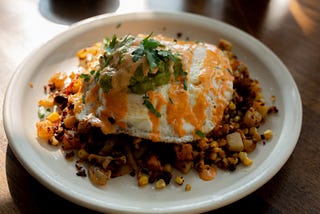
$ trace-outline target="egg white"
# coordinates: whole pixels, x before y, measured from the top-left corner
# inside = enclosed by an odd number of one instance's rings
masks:
[[[206,117],[199,131],[206,134],[213,130],[217,123],[212,120],[215,108],[223,103],[225,105],[232,99],[232,89],[233,85],[231,79],[227,81],[228,88],[216,95],[210,90],[205,90],[201,84],[199,77],[204,70],[204,63],[206,59],[208,50],[213,51],[219,51],[221,61],[217,60],[212,62],[215,67],[221,67],[222,60],[228,61],[227,57],[223,56],[223,51],[217,50],[216,46],[204,43],[190,43],[177,45],[173,40],[169,42],[167,38],[162,42],[170,51],[177,52],[183,57],[185,52],[192,50],[192,63],[182,60],[182,64],[190,63],[188,73],[187,82],[188,86],[187,90],[188,100],[191,109],[196,105],[198,96],[202,93],[206,93],[205,98],[209,104],[205,111]],[[83,88],[85,88],[79,96],[96,96],[97,98],[94,103],[87,102],[81,106],[81,111],[76,114],[78,121],[87,121],[93,125],[101,128],[107,134],[115,134],[124,133],[133,136],[152,140],[153,123],[150,117],[150,111],[143,103],[143,95],[131,93],[127,92],[127,111],[125,117],[119,121],[126,124],[124,128],[116,124],[112,124],[112,129],[104,130],[106,121],[100,118],[101,113],[114,103],[108,103],[103,93],[101,88],[94,93],[91,92],[95,85],[91,85]],[[186,133],[182,136],[177,133],[172,125],[168,123],[167,116],[168,104],[162,106],[159,112],[161,115],[158,130],[159,132],[157,141],[178,143],[189,142],[199,138],[195,133],[197,131],[196,127],[182,118],[183,124],[182,129]],[[173,82],[158,87],[154,90],[160,94],[165,100],[169,100],[168,92]],[[221,89],[223,81],[216,81],[216,78],[212,78],[212,86],[216,89]],[[91,62],[98,59],[90,56]],[[227,73],[224,67],[223,76]],[[155,99],[154,106],[158,103]],[[92,64],[96,65],[96,63],[90,62]],[[93,81],[92,84],[98,84]],[[96,108],[97,103],[100,105]],[[134,50],[134,47],[129,48]],[[180,115],[175,116],[180,117]]]

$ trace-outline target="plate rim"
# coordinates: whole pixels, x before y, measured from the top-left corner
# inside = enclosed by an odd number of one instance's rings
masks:
[[[96,16],[83,20],[72,25],[32,51],[28,55],[18,66],[11,77],[5,92],[3,106],[3,122],[6,135],[8,139],[8,144],[19,161],[26,170],[43,185],[56,194],[81,206],[101,211],[105,211],[122,212],[122,211],[129,212],[133,210],[122,210],[120,206],[102,207],[98,207],[82,199],[80,199],[73,195],[53,186],[54,185],[42,178],[47,176],[31,167],[20,153],[12,141],[13,137],[10,129],[9,131],[10,121],[9,115],[10,113],[10,95],[12,92],[13,84],[18,75],[21,71],[22,67],[26,64],[33,54],[46,45],[50,45],[58,41],[61,36],[68,36],[72,35],[72,32],[79,28],[85,28],[86,25],[94,23],[98,24],[99,22],[112,17],[133,17],[136,19],[139,16],[162,16],[167,16],[178,17],[181,19],[185,16],[191,17],[199,21],[209,21],[213,23],[221,25],[241,33],[253,41],[262,48],[276,60],[278,64],[282,66],[282,69],[286,71],[286,75],[290,78],[290,82],[297,96],[296,99],[298,102],[297,110],[300,114],[296,125],[297,131],[291,138],[296,140],[291,149],[285,152],[286,158],[281,159],[281,163],[272,171],[262,183],[253,182],[250,188],[244,190],[236,197],[234,197],[230,200],[225,201],[218,206],[214,206],[207,203],[201,204],[197,206],[191,211],[207,211],[213,208],[215,209],[226,205],[236,201],[248,195],[266,183],[280,170],[287,161],[294,149],[300,135],[302,124],[302,104],[300,94],[297,86],[290,72],[283,63],[270,49],[257,39],[243,31],[222,21],[195,14],[184,12],[170,12],[148,11],[135,13],[125,13],[117,14],[119,13],[104,14]],[[183,212],[187,211],[174,207],[170,209],[160,210],[137,210],[137,212]],[[191,208],[190,206],[185,208]]]

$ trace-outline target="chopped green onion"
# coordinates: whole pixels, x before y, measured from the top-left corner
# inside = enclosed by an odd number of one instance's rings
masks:
[[[44,106],[39,106],[38,111],[38,117],[40,120],[44,120],[51,112],[51,109],[43,107]]]
[[[205,136],[205,134],[199,130],[196,130],[196,134],[201,138],[204,138]]]
[[[145,94],[143,97],[143,105],[144,105],[154,114],[155,114],[156,117],[161,117],[161,114],[157,111],[156,110],[153,105],[149,100],[149,97]]]
[[[187,83],[186,76],[183,81],[184,90],[187,90]]]

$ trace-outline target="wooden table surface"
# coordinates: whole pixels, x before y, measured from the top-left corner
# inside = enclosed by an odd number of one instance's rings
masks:
[[[215,212],[220,213],[225,213],[241,211],[248,211],[256,213],[320,213],[320,137],[319,132],[320,124],[320,7],[317,0],[259,0],[255,1],[245,0],[200,0],[196,1],[170,0],[141,0],[137,1],[125,0],[111,0],[107,1],[91,0],[72,0],[68,1],[40,0],[12,0],[0,2],[0,142],[0,213],[43,213],[65,211],[71,211],[83,213],[95,213],[92,211],[74,204],[54,194],[29,175],[16,158],[8,145],[8,141],[4,132],[2,111],[5,91],[10,78],[18,65],[32,50],[58,33],[67,29],[70,24],[88,17],[104,13],[150,10],[183,11],[199,14],[220,20],[241,29],[255,37],[271,49],[286,65],[296,82],[300,92],[303,104],[303,124],[300,137],[294,151],[285,165],[270,181],[248,196]]]

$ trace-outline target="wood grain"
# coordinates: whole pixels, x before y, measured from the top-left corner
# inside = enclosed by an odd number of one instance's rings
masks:
[[[319,2],[315,0],[261,0],[257,1],[243,0],[195,0],[181,0],[177,1],[165,0],[133,1],[128,0],[98,1],[80,0],[76,1],[24,0],[1,1],[0,8],[0,112],[0,213],[36,213],[68,211],[83,213],[95,213],[95,212],[69,202],[45,188],[40,183],[27,173],[16,158],[10,148],[4,131],[2,114],[4,94],[11,76],[18,65],[28,53],[41,44],[67,28],[72,23],[91,16],[109,12],[140,11],[150,9],[173,11],[182,11],[194,13],[217,19],[241,29],[255,37],[270,48],[285,64],[294,78],[300,91],[303,104],[303,124],[299,140],[293,153],[285,165],[270,181],[248,196],[234,203],[215,211],[214,213],[226,213],[243,211],[253,213],[319,213],[320,207],[320,181],[319,177],[320,167],[320,142],[318,134],[320,118],[320,11]]]

